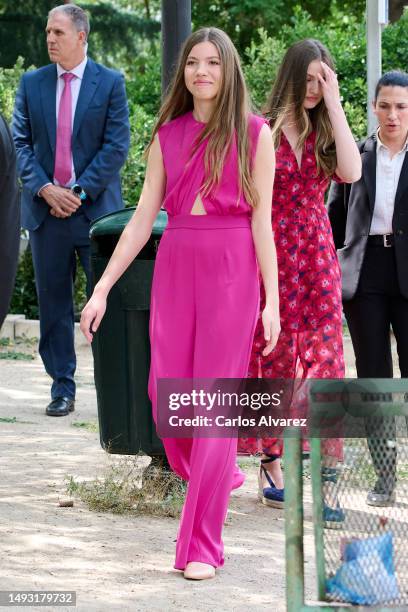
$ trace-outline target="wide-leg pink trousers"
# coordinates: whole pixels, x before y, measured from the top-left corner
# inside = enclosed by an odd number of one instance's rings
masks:
[[[150,320],[151,364],[149,392],[153,407],[153,416],[157,421],[157,380],[163,378],[246,378],[259,304],[259,287],[257,266],[249,218],[245,215],[225,216],[195,215],[180,215],[170,218],[157,254],[152,291]],[[243,484],[244,476],[236,466],[237,439],[220,438],[162,439],[171,468],[189,483],[177,538],[175,569],[184,569],[189,561],[199,561],[218,567],[224,563],[222,531],[231,490]]]

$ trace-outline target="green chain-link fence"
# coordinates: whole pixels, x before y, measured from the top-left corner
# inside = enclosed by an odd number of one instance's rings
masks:
[[[347,393],[347,406],[353,414],[351,421],[344,419],[344,461],[335,466],[322,457],[322,441],[318,438],[311,439],[310,477],[303,474],[301,441],[294,430],[285,438],[285,482],[287,573],[287,612],[298,612],[316,610],[393,610],[408,611],[408,442],[407,433],[408,411],[408,380],[391,380],[371,381],[375,389],[381,389],[381,394],[370,392],[370,381],[359,380],[355,393]],[[317,602],[306,604],[304,598],[303,536],[304,499],[312,498],[317,578]],[[315,417],[333,410],[334,404],[327,401],[327,391],[333,392],[333,385],[342,392],[350,390],[350,381],[314,381],[311,388],[309,419],[319,422]],[[344,401],[337,414],[344,413]]]

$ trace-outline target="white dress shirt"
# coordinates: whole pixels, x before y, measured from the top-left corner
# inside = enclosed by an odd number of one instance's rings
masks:
[[[394,208],[395,197],[402,167],[405,156],[408,149],[408,137],[402,149],[392,157],[388,147],[382,143],[379,136],[379,131],[377,131],[377,140],[376,185],[376,193],[374,209],[372,221],[370,229],[370,235],[389,234],[393,232],[392,223]]]

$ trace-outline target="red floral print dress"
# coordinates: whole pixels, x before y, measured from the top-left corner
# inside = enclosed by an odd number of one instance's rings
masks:
[[[316,135],[313,131],[306,140],[299,169],[295,154],[282,131],[280,145],[276,154],[276,170],[272,206],[272,224],[277,252],[279,284],[281,331],[277,345],[270,355],[263,357],[262,352],[265,345],[261,315],[256,328],[249,368],[248,377],[279,378],[342,378],[345,372],[342,338],[341,274],[324,199],[325,192],[330,181],[321,171],[318,175],[314,148]],[[253,454],[264,451],[269,454],[282,454],[282,440],[272,438],[241,438],[239,442],[239,452]],[[323,440],[323,453],[342,459],[342,439]],[[265,303],[264,289],[261,285],[261,312]]]

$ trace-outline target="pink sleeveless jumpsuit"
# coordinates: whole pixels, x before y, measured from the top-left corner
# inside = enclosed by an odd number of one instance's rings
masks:
[[[157,421],[157,380],[161,378],[246,378],[259,306],[259,286],[257,265],[251,229],[251,208],[239,191],[236,141],[234,141],[226,158],[221,181],[207,197],[200,195],[207,215],[192,215],[191,211],[204,181],[204,155],[207,142],[202,143],[192,158],[192,148],[204,125],[193,118],[192,111],[163,125],[158,132],[167,180],[164,206],[168,214],[168,224],[161,240],[156,259],[152,289],[150,318],[151,362],[149,393],[153,407],[153,416]],[[222,532],[231,489],[239,487],[245,478],[236,465],[237,439],[215,438],[172,439],[166,437],[163,441],[170,465],[176,473],[189,482],[177,538],[175,568],[183,570],[188,562],[198,561],[217,567],[224,563]],[[252,160],[255,152],[258,135],[265,122],[261,117],[249,115],[249,132]]]

